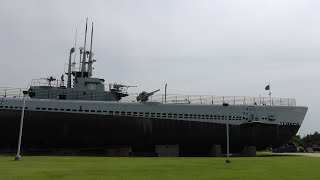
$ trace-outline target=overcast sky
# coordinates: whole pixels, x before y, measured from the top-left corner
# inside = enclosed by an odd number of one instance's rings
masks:
[[[93,47],[97,61],[94,65],[94,76],[104,78],[107,83],[116,82],[140,86],[131,90],[131,92],[150,91],[161,88],[163,94],[163,86],[168,82],[168,92],[182,94],[200,94],[224,96],[267,96],[268,92],[263,89],[270,82],[273,97],[296,97],[297,105],[308,106],[309,110],[302,126],[298,134],[303,136],[314,131],[320,131],[320,70],[320,1],[316,0],[165,0],[105,0],[75,1],[57,0],[53,1],[37,0],[2,0],[0,8],[0,50],[1,54],[0,87],[27,87],[31,80],[53,75],[59,78],[64,71],[70,49],[74,45],[75,31],[78,27],[78,37],[77,46],[83,46],[83,37],[86,17],[94,23],[94,40]]]

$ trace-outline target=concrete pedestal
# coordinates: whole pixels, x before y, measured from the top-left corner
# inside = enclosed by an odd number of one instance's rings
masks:
[[[210,150],[209,155],[209,156],[214,157],[221,157],[222,156],[221,145],[215,144],[213,145],[212,146]]]
[[[255,157],[256,155],[256,147],[254,146],[245,146],[242,151],[241,155],[243,156],[250,157]]]
[[[107,156],[118,157],[125,157],[129,156],[132,151],[131,147],[129,146],[127,147],[118,147],[105,149],[105,152]]]
[[[179,155],[179,145],[156,145],[155,148],[155,152],[157,153],[158,157],[178,157]]]

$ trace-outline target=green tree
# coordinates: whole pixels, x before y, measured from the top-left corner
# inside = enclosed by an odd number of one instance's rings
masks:
[[[296,135],[293,137],[292,138],[290,141],[290,142],[295,144],[297,146],[302,146],[303,144],[303,142],[300,136],[301,135]]]
[[[302,138],[302,144],[304,147],[308,147],[316,145],[320,146],[320,135],[317,131],[313,134],[310,134]]]

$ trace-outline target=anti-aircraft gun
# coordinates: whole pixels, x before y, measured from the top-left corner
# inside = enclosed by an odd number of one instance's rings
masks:
[[[153,94],[157,92],[161,90],[160,89],[153,91],[149,93],[145,91],[142,92],[138,95],[136,99],[138,100],[136,101],[145,102],[149,100],[148,98],[153,95],[155,95]]]

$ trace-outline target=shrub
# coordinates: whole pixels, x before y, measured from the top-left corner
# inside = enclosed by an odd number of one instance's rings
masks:
[[[305,152],[304,148],[300,146],[297,147],[297,152]]]

